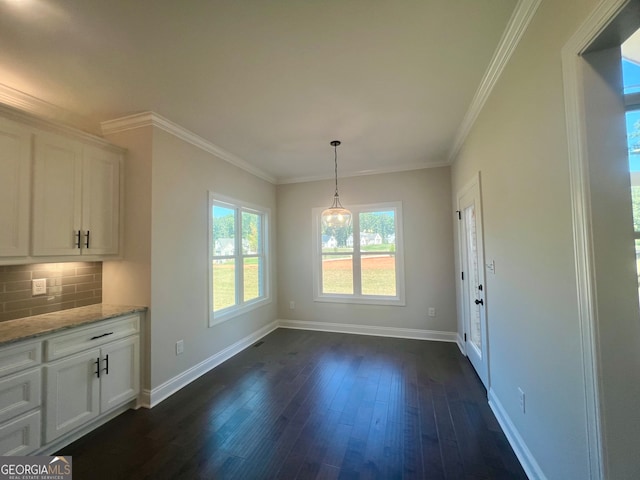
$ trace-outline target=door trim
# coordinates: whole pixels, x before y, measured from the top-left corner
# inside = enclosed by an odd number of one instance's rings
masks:
[[[597,331],[597,316],[595,290],[595,274],[593,260],[593,248],[591,234],[591,211],[589,186],[584,97],[581,69],[581,55],[586,49],[621,11],[628,4],[628,0],[602,0],[586,20],[564,46],[561,53],[565,102],[566,128],[567,135],[574,249],[576,268],[578,316],[580,325],[583,366],[583,377],[585,384],[586,427],[590,477],[594,479],[606,479],[606,448],[602,436],[601,386],[599,381],[600,367],[598,359],[599,351]]]

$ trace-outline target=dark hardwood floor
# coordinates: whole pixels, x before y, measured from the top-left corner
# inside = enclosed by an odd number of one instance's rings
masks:
[[[390,479],[527,479],[487,403],[486,392],[467,359],[460,354],[456,344],[331,333],[279,329],[194,382],[152,409],[127,412],[58,452],[62,455],[72,455],[74,479],[265,479],[272,478],[295,479],[367,478]]]

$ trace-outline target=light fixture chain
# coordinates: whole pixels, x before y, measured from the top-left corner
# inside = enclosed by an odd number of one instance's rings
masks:
[[[334,152],[335,172],[335,196],[338,196],[338,179],[337,160],[337,145],[338,144],[334,145]]]

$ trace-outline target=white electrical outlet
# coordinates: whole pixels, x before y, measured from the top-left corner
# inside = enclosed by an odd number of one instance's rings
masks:
[[[520,388],[518,388],[519,400],[519,402],[520,408],[523,414],[525,413],[525,395],[524,391]]]
[[[182,340],[180,340],[176,342],[176,355],[179,355],[183,353],[184,351],[184,341]]]
[[[436,309],[432,307],[428,308],[428,316],[431,317],[435,317],[436,315]]]
[[[295,309],[295,303],[294,301],[290,301],[289,306],[289,307],[291,310]]]
[[[32,282],[32,294],[33,296],[40,295],[44,295],[47,293],[46,290],[46,279],[33,279]]]

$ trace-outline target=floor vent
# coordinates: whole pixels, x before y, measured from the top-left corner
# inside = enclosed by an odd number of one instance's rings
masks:
[[[261,341],[257,342],[255,345],[254,343],[254,347],[258,347],[262,345],[264,342],[265,341]]]

